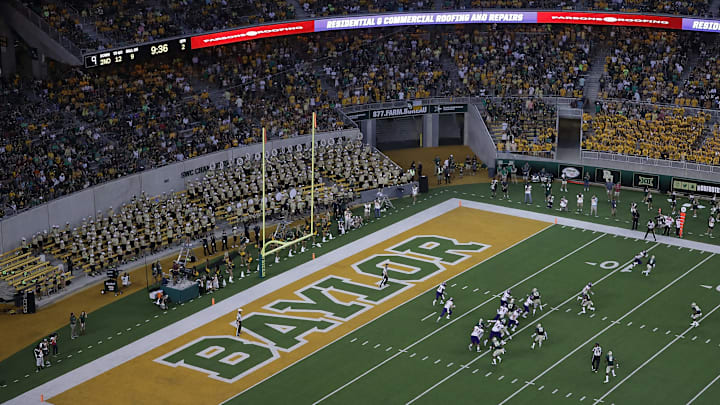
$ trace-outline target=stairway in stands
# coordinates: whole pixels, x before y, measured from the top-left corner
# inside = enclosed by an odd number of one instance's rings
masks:
[[[594,55],[591,63],[591,67],[585,80],[584,95],[588,100],[587,105],[592,106],[598,98],[600,90],[600,79],[604,72],[606,57],[610,55],[610,49],[606,46],[599,44],[594,44],[595,48],[593,53]]]

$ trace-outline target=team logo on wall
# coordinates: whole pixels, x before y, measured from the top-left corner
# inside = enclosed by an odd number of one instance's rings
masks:
[[[659,175],[651,175],[636,173],[634,173],[633,179],[635,187],[639,187],[641,188],[646,187],[654,189],[659,189]]]
[[[574,166],[560,165],[559,167],[561,176],[564,174],[567,179],[573,179],[580,178],[582,175],[582,168],[578,168]]]

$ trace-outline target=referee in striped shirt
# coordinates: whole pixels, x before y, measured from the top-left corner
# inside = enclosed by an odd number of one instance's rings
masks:
[[[597,373],[600,365],[602,352],[602,348],[600,347],[599,343],[596,343],[594,347],[592,349],[592,364],[591,362],[592,370],[593,372]]]
[[[239,308],[237,313],[236,322],[237,325],[236,336],[238,336],[241,334],[242,322],[242,308]]]

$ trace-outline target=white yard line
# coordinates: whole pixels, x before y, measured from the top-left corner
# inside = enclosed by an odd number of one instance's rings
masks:
[[[686,403],[686,405],[690,405],[717,381],[720,379],[720,374],[717,376],[701,390],[691,399]]]
[[[322,402],[344,389],[393,359],[399,355],[398,352],[379,363],[364,372],[316,401],[314,405]],[[442,330],[466,315],[475,311],[479,308],[497,299],[492,297],[457,317],[407,346],[402,350],[406,351]],[[562,261],[593,243],[603,237],[604,233],[562,257],[549,265],[548,265],[506,289],[511,289],[521,284],[552,267]],[[527,239],[527,238],[509,247],[498,253],[499,254],[518,245]]]
[[[423,392],[406,403],[408,405],[413,403],[451,378],[490,352],[490,350],[487,350],[470,361]],[[531,326],[533,326],[542,319],[555,311],[569,302],[577,298],[579,291],[573,294],[559,305],[552,307],[552,309],[546,313],[530,322],[525,326],[512,334],[513,338],[524,330]],[[597,285],[607,278],[619,271],[633,261],[631,260],[618,267],[614,270],[593,283],[593,285]],[[658,246],[657,244],[648,249],[649,251]],[[534,382],[526,382],[525,387],[533,383]]]
[[[610,389],[603,395],[599,398],[594,401],[594,405],[600,402],[609,395],[626,381],[634,375],[645,366],[666,350],[672,345],[682,338],[683,338],[685,334],[694,329],[694,327],[692,326],[687,329],[681,334],[676,337],[653,355],[630,373]],[[700,322],[705,319],[711,314],[720,308],[720,304],[716,306],[704,316],[701,318]]]
[[[711,254],[687,271],[656,292],[622,316],[617,320],[618,322],[630,315],[638,309],[673,285],[678,281],[699,267],[715,255],[716,254]],[[613,322],[596,334],[578,346],[555,363],[531,380],[530,383],[533,383],[546,374],[579,350],[585,347],[599,336],[618,323]],[[511,399],[524,390],[530,384],[526,383],[526,384],[498,404],[499,405],[505,404]]]

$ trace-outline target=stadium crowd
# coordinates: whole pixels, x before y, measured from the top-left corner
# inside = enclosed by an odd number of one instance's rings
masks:
[[[319,131],[348,128],[351,124],[335,109],[340,106],[394,100],[475,95],[480,97],[511,96],[524,98],[516,103],[487,101],[485,115],[490,126],[500,126],[505,136],[501,148],[521,152],[545,152],[552,150],[555,138],[554,107],[540,96],[582,97],[591,58],[591,44],[612,40],[616,45],[606,62],[601,98],[623,98],[673,102],[692,97],[702,106],[717,104],[717,65],[712,44],[699,49],[709,60],[691,71],[686,81],[678,74],[688,68],[685,54],[667,56],[692,37],[664,31],[640,31],[651,39],[636,38],[638,31],[594,29],[571,26],[536,27],[520,26],[467,26],[448,31],[425,28],[411,28],[329,33],[249,42],[204,50],[182,59],[166,59],[125,68],[91,71],[52,69],[51,80],[29,82],[16,78],[2,82],[3,152],[0,156],[3,164],[2,203],[11,213],[123,175],[258,140],[262,126],[267,128],[270,137],[289,137],[309,133],[311,112],[317,112]],[[658,121],[673,120],[696,141],[691,150],[667,151],[667,157],[706,162],[714,160],[700,151],[711,121],[666,108]],[[594,139],[585,145],[616,151],[625,150],[631,145],[615,146],[606,128],[611,111],[634,111],[625,104],[600,103],[600,115],[586,126],[596,129]],[[627,120],[645,119],[646,111],[624,115]],[[622,124],[628,128],[640,128],[633,121]],[[641,147],[629,153],[643,155]]]
[[[583,149],[611,152],[620,154],[642,156],[658,159],[666,159],[704,163],[712,163],[712,159],[701,146],[702,141],[708,132],[707,124],[711,118],[707,112],[699,111],[694,114],[690,111],[679,107],[665,107],[646,104],[611,102],[604,102],[601,110],[593,117],[585,113],[583,126],[586,132],[583,142]]]

